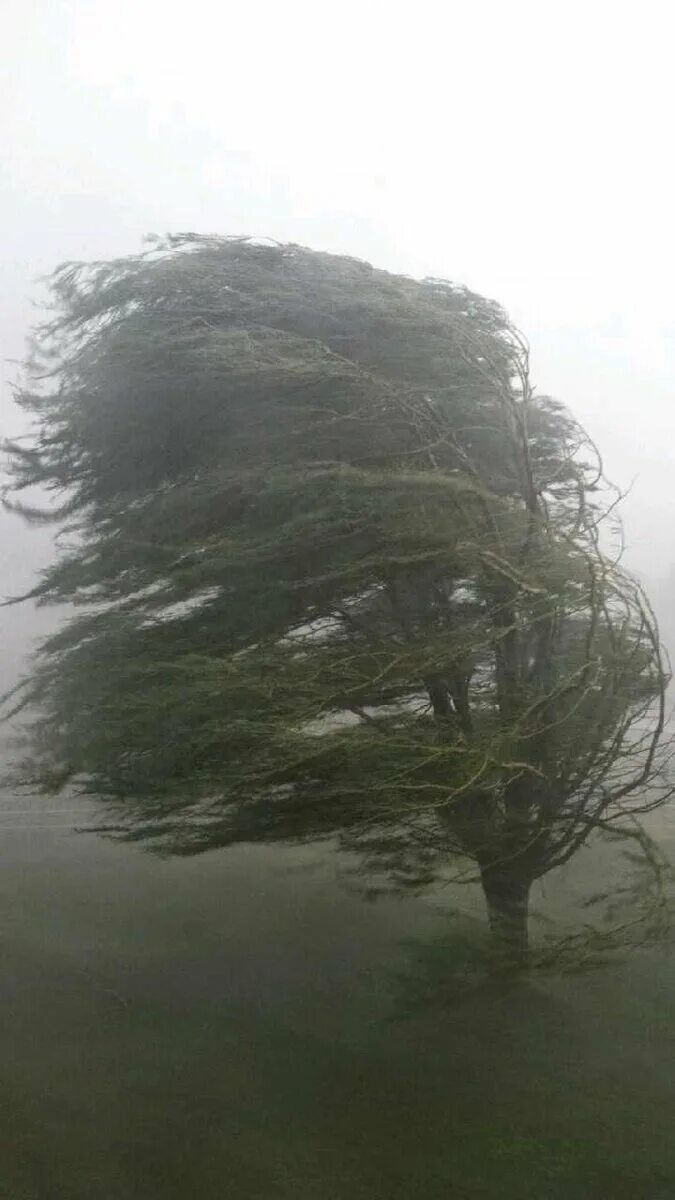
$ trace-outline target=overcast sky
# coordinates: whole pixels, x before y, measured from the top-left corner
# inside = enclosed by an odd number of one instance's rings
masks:
[[[207,0],[3,0],[0,46],[2,69],[0,347],[4,357],[19,356],[30,319],[34,279],[63,259],[134,252],[147,231],[190,230],[263,235],[357,255],[393,270],[450,277],[500,300],[530,337],[537,383],[568,403],[602,445],[610,474],[625,487],[635,480],[625,511],[629,563],[655,577],[666,573],[675,559],[675,183],[672,160],[675,84],[670,4],[650,3],[448,0],[444,3],[298,0],[230,3]],[[0,527],[15,574],[31,534],[4,521]],[[18,428],[7,387],[1,413],[4,430]],[[34,555],[44,554],[45,538],[36,535]]]

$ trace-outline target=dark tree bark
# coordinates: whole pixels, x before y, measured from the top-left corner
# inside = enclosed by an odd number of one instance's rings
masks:
[[[515,967],[523,966],[527,960],[529,948],[528,922],[529,896],[532,880],[516,865],[498,864],[481,867],[481,880],[486,902],[490,929],[495,950],[498,956],[506,965],[510,964]]]

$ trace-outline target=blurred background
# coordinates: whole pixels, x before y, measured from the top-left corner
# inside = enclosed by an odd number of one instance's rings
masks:
[[[218,3],[213,0],[5,0],[2,6],[0,200],[0,352],[3,359],[2,434],[23,432],[10,390],[41,295],[39,279],[61,261],[135,253],[145,233],[189,230],[270,237],[364,258],[389,271],[448,277],[500,301],[528,336],[537,386],[567,403],[601,446],[608,475],[625,491],[626,562],[648,584],[668,642],[675,641],[675,350],[672,11],[663,3],[450,2]],[[525,1008],[505,998],[482,1001],[456,1019],[436,1012],[391,1025],[389,972],[401,964],[401,940],[434,932],[453,900],[369,906],[343,890],[333,862],[319,854],[240,849],[190,862],[163,862],[73,831],[93,816],[70,800],[29,801],[4,792],[0,819],[2,998],[0,1196],[13,1200],[105,1200],[232,1196],[238,1200],[475,1197],[657,1200],[674,1196],[672,1033],[673,966],[664,948],[592,978],[539,982]],[[53,551],[52,533],[0,513],[3,595],[25,590]],[[2,686],[16,681],[32,641],[57,618],[27,605],[0,610]],[[576,876],[550,886],[574,891]]]

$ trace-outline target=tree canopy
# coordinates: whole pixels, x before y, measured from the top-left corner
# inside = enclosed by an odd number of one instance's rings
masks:
[[[335,838],[370,870],[401,889],[427,886],[459,858],[473,863],[482,881],[494,930],[523,944],[530,883],[570,857],[589,837],[663,801],[657,767],[666,677],[653,615],[638,585],[609,553],[602,537],[608,502],[595,449],[565,407],[533,391],[526,344],[498,305],[442,279],[411,280],[348,258],[248,240],[182,235],[153,242],[145,253],[112,262],[62,265],[51,278],[52,316],[37,332],[18,401],[35,419],[33,435],[9,446],[12,476],[7,502],[37,520],[46,514],[21,502],[20,492],[37,487],[53,495],[50,516],[62,524],[61,553],[30,594],[41,603],[71,603],[75,614],[43,644],[21,700],[33,714],[30,776],[41,788],[72,784],[107,801],[115,828],[169,852],[191,853],[240,841]]]

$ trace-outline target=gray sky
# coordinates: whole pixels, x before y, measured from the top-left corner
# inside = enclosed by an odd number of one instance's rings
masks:
[[[380,3],[366,0],[225,3],[201,0],[4,0],[2,11],[2,102],[0,348],[4,357],[21,354],[36,277],[64,258],[114,255],[136,250],[144,232],[186,229],[274,236],[364,257],[388,269],[448,276],[502,301],[531,339],[537,383],[567,402],[601,443],[610,475],[633,490],[625,508],[629,563],[655,577],[675,562],[675,329],[672,148],[674,15],[667,3],[545,2]],[[2,537],[23,552],[32,533],[2,520]],[[7,389],[1,413],[4,430],[18,428]],[[30,563],[44,553],[45,538],[36,535]]]

